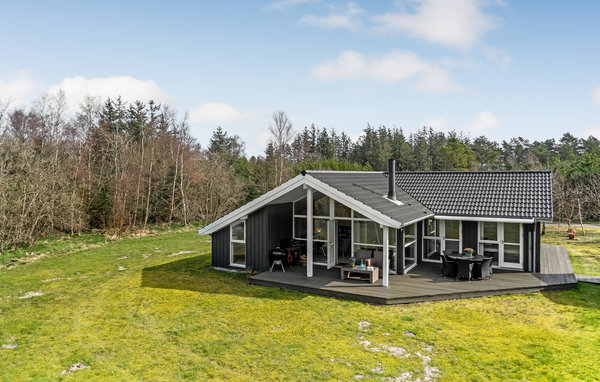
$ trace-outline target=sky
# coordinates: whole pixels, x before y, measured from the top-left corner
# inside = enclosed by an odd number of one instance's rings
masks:
[[[421,0],[389,1],[270,0],[262,1],[12,1],[2,0],[0,31],[0,100],[11,101],[11,108],[26,107],[43,95],[65,91],[72,112],[86,95],[103,97],[120,95],[127,101],[151,99],[174,107],[182,117],[188,112],[192,133],[205,148],[217,125],[245,140],[247,155],[261,155],[268,139],[268,127],[274,110],[286,111],[296,131],[310,125],[344,131],[356,140],[367,124],[402,128],[407,135],[426,125],[442,131],[462,131],[472,137],[483,135],[498,141],[520,136],[533,141],[560,137],[566,131],[578,137],[600,136],[600,1]]]

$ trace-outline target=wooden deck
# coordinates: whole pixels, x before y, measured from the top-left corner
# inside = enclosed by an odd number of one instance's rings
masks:
[[[306,277],[306,269],[302,267],[288,268],[284,274],[281,270],[271,272],[265,272],[252,276],[249,280],[249,284],[283,288],[315,294],[355,300],[377,304],[395,304],[479,297],[494,295],[535,292],[557,289],[566,289],[575,287],[577,282],[566,251],[551,247],[542,247],[542,273],[532,273],[516,271],[495,270],[492,279],[480,281],[457,281],[452,278],[446,278],[439,276],[441,265],[425,263],[419,265],[406,275],[390,275],[388,288],[383,287],[380,280],[371,285],[365,280],[340,280],[340,272],[337,267],[327,270],[323,267],[315,266],[312,278]]]

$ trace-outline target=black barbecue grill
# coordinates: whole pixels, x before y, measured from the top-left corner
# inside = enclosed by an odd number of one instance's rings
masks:
[[[291,267],[300,263],[300,259],[301,251],[305,244],[301,241],[293,239],[287,239],[281,241],[279,246],[270,252],[270,256],[271,266],[270,271],[272,271],[275,265],[280,265],[285,273],[285,266]]]

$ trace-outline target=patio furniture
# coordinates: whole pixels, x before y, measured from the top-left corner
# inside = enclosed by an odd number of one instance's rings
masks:
[[[473,264],[470,259],[466,258],[458,258],[456,259],[457,263],[457,280],[462,279],[466,279],[470,281],[472,272]]]
[[[359,265],[354,267],[341,267],[340,270],[341,274],[340,275],[342,280],[349,278],[351,273],[359,274],[364,275],[368,275],[371,284],[378,280],[379,274],[379,267],[370,267],[373,269],[368,269],[366,265],[363,269]]]
[[[371,265],[380,269],[380,273],[382,272],[383,268],[383,251],[374,251],[373,256],[371,260]],[[390,258],[388,258],[388,270],[389,268],[390,262]]]
[[[492,258],[484,258],[483,261],[474,263],[472,273],[473,271],[473,278],[476,279],[491,278],[492,274],[492,268],[491,266]]]
[[[356,260],[356,264],[360,264],[362,259],[364,262],[365,266],[371,266],[372,252],[371,250],[366,250],[362,249],[357,251],[356,250],[355,256]]]
[[[457,262],[454,260],[447,258],[446,254],[441,254],[442,264],[442,268],[441,275],[445,277],[455,277],[457,273]]]

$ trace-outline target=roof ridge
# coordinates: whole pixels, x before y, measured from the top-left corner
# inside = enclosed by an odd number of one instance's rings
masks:
[[[487,174],[510,173],[508,174],[517,173],[550,173],[553,171],[548,169],[542,170],[500,170],[486,171],[482,170],[474,171],[459,171],[455,170],[451,171],[447,170],[441,171],[435,171],[431,170],[429,171],[396,171],[396,175],[401,174],[441,174],[445,173],[458,174]],[[383,174],[387,175],[389,171],[384,171]]]
[[[382,174],[385,172],[381,171],[368,171],[340,170],[303,170],[304,172],[308,174],[313,173],[333,173],[337,174],[342,173],[356,173],[375,174]]]

